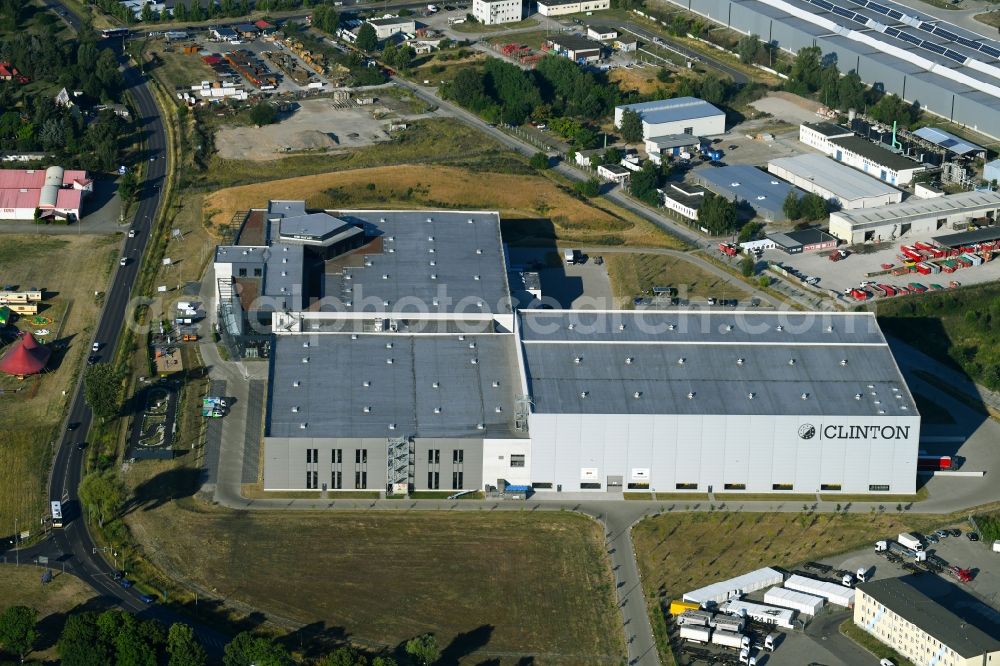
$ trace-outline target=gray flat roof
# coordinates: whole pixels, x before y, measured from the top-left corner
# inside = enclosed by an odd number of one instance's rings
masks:
[[[786,247],[794,247],[815,244],[830,241],[835,241],[837,238],[818,228],[806,228],[808,229],[795,230],[768,234],[768,237],[779,245]]]
[[[388,312],[408,304],[432,312],[510,313],[510,307],[498,212],[413,211],[353,211],[335,211],[337,217],[353,225],[364,227],[368,236],[381,238],[381,251],[366,254],[352,266],[346,266],[325,276],[324,297],[338,299],[351,311],[379,309]]]
[[[805,126],[827,137],[848,136],[853,135],[853,131],[832,123],[819,122],[821,123],[804,123]]]
[[[514,338],[512,334],[423,335],[359,333],[355,335],[345,334],[276,334],[270,360],[270,403],[267,412],[266,436],[348,438],[375,437],[499,437],[520,436],[514,432],[514,397],[518,385]]]
[[[582,36],[574,34],[565,34],[561,35],[555,35],[549,38],[549,41],[560,48],[573,51],[592,50],[600,50],[604,48],[602,44]]]
[[[705,166],[694,170],[693,177],[713,191],[731,200],[736,199],[745,201],[755,209],[767,211],[777,218],[784,219],[783,204],[789,192],[794,191],[800,196],[805,193],[785,181],[756,167],[741,164],[719,167]]]
[[[724,115],[724,112],[708,102],[694,97],[679,97],[674,99],[659,100],[633,104],[621,105],[615,108],[631,110],[639,114],[644,123],[656,124],[700,118],[718,115]]]
[[[861,137],[852,136],[850,137],[837,137],[830,139],[830,142],[844,149],[860,155],[877,164],[896,171],[915,169],[923,169],[924,165],[909,159],[903,156],[885,149]]]
[[[367,22],[373,25],[381,26],[402,25],[415,23],[412,18],[398,17],[391,17],[387,18],[383,18],[369,19]]]
[[[987,627],[992,635],[976,624],[986,626],[984,615],[987,611],[996,614],[992,609],[982,608],[983,614],[972,615],[969,607],[952,609],[947,606],[957,605],[947,603],[948,593],[942,595],[938,589],[928,594],[920,588],[925,581],[917,581],[913,575],[901,578],[886,578],[859,584],[858,588],[877,602],[916,626],[966,659],[982,656],[987,653],[1000,651],[1000,626],[993,622]],[[958,594],[971,600],[975,599],[956,588]],[[947,583],[948,587],[955,588],[953,584]]]
[[[862,172],[825,156],[813,153],[773,159],[767,165],[779,167],[800,177],[815,182],[842,201],[849,201],[870,197],[875,197],[887,194],[898,193],[897,189]]]
[[[761,415],[918,416],[917,409],[872,313],[830,314],[625,311],[594,313],[540,310],[519,312],[529,386],[535,413]]]
[[[950,247],[959,247],[979,243],[988,242],[1000,239],[1000,227],[996,226],[991,226],[968,231],[933,237],[934,242],[940,245]]]
[[[700,207],[704,200],[705,189],[696,185],[669,183],[667,187],[664,187],[661,191],[665,197],[688,207],[696,209]]]
[[[973,215],[977,212],[1000,208],[1000,192],[982,192],[972,191],[928,199],[920,199],[912,198],[904,202],[868,209],[861,209],[838,211],[830,215],[845,221],[852,227],[873,227],[929,217],[940,217],[958,214],[968,214]]]
[[[360,227],[353,226],[344,221],[326,213],[321,212],[282,218],[278,224],[278,236],[284,240],[292,242],[297,240],[309,243],[317,243],[329,244],[348,237],[364,234]]]
[[[657,147],[661,149],[677,147],[683,147],[700,144],[701,140],[698,136],[687,134],[675,134],[671,135],[667,135],[652,137],[645,139],[645,143],[654,143]]]

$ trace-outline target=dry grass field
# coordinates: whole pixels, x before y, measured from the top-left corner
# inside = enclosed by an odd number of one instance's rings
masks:
[[[523,655],[535,655],[535,664],[618,664],[624,647],[617,624],[610,571],[598,524],[571,513],[483,512],[356,513],[352,512],[225,512],[186,499],[132,512],[126,520],[156,566],[168,575],[201,587],[203,604],[209,596],[303,623],[319,624],[329,636],[346,636],[369,644],[393,646],[419,633],[432,632],[455,656],[476,651],[475,664],[492,655],[512,664]]]
[[[68,398],[62,394],[71,390],[87,352],[87,347],[98,309],[93,291],[104,290],[120,237],[83,235],[41,236],[9,234],[0,236],[0,284],[42,288],[45,292],[44,306],[38,314],[52,321],[33,326],[27,317],[16,322],[22,330],[48,330],[50,334],[38,340],[53,342],[56,348],[45,373],[22,380],[0,375],[0,534],[6,535],[12,530],[15,517],[19,522],[19,528],[34,531],[40,517],[47,512],[47,496],[45,489],[51,445],[65,410]]]
[[[748,293],[728,281],[709,273],[698,266],[680,257],[655,254],[607,254],[605,259],[613,293],[622,308],[633,308],[633,299],[655,287],[676,287],[680,298],[702,301],[710,296],[722,299],[748,299]]]
[[[665,514],[644,520],[633,527],[632,534],[646,596],[654,613],[653,624],[662,650],[662,624],[655,615],[656,602],[667,603],[689,590],[766,566],[793,567],[807,560],[816,560],[860,547],[873,541],[876,536],[914,530],[925,532],[929,527],[944,525],[948,517],[891,513],[869,514],[842,514],[704,512]],[[664,655],[664,663],[674,663],[668,655]]]
[[[648,94],[670,87],[656,78],[658,68],[651,66],[641,68],[618,68],[612,69],[608,76],[609,80],[619,85],[621,89],[627,91],[634,90],[642,94]]]
[[[644,220],[599,201],[590,202],[577,198],[547,178],[540,176],[474,172],[455,167],[402,165],[335,172],[229,188],[209,194],[205,200],[206,216],[216,225],[228,222],[235,211],[254,206],[265,206],[269,198],[304,199],[312,208],[469,208],[479,210],[499,210],[504,220],[503,232],[506,241],[536,244],[552,240],[601,245],[635,245],[675,247],[677,242]]]

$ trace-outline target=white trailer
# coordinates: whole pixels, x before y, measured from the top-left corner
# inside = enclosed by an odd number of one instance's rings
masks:
[[[856,593],[854,589],[833,583],[793,574],[785,583],[785,588],[821,597],[827,600],[827,602],[847,608],[853,607]]]
[[[565,263],[571,265],[576,263],[576,251],[572,249],[564,249],[563,254]]]
[[[900,533],[897,540],[900,544],[917,552],[922,551],[924,547],[920,539],[910,533]]]
[[[772,605],[792,609],[809,616],[814,616],[820,611],[825,603],[824,598],[784,588],[775,587],[767,591],[764,596],[764,603]]]
[[[699,643],[706,643],[710,642],[712,631],[710,627],[686,626],[681,626],[679,633],[680,638]]]
[[[777,585],[781,584],[783,580],[783,573],[771,568],[762,568],[743,575],[688,592],[683,595],[683,600],[700,604],[708,602],[722,603],[733,598],[738,598],[743,595]]]
[[[737,632],[730,632],[722,630],[715,630],[712,635],[711,642],[714,644],[738,649],[742,647],[744,635]]]
[[[721,614],[717,614],[712,619],[710,625],[715,629],[738,633],[743,631],[745,627],[745,620],[743,617]]]
[[[707,627],[712,626],[713,613],[702,611],[689,610],[681,613],[677,621],[678,625],[691,626],[700,626]]]

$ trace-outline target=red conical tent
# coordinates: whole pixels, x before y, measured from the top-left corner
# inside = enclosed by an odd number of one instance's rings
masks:
[[[39,373],[43,370],[51,354],[51,350],[47,347],[38,344],[31,333],[27,331],[12,344],[10,348],[0,361],[0,371],[9,375],[22,376]]]

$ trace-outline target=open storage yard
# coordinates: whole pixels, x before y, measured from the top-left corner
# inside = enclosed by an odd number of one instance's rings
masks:
[[[149,507],[141,506],[126,519],[159,568],[200,586],[203,605],[207,596],[235,601],[301,624],[312,624],[320,636],[338,639],[346,637],[371,645],[393,646],[423,632],[434,632],[450,663],[475,651],[474,664],[493,656],[500,663],[523,663],[521,656],[535,655],[536,663],[616,664],[623,649],[613,598],[612,581],[600,527],[589,519],[570,513],[471,512],[369,513],[233,513],[206,508],[191,500],[162,504],[156,478],[138,487],[140,499],[148,494]]]
[[[873,544],[876,539],[906,531],[923,531],[946,522],[948,517],[904,514],[895,511],[871,514],[817,514],[808,512],[764,514],[719,511],[710,513],[666,513],[642,521],[633,528],[632,533],[646,597],[649,601],[658,645],[665,650],[664,623],[658,620],[657,603],[665,609],[672,600],[679,599],[685,592],[766,566],[793,568],[808,560],[817,560]],[[664,655],[665,664],[673,663],[670,655]]]
[[[379,98],[375,104],[359,105],[354,99],[338,102],[328,97],[302,100],[294,111],[282,115],[280,122],[262,127],[223,127],[215,137],[219,156],[224,159],[261,161],[270,160],[289,152],[312,151],[324,152],[370,145],[390,140],[390,126],[426,117],[422,115],[401,114],[395,109],[401,105],[393,97]]]
[[[651,299],[653,288],[671,287],[677,290],[675,294],[679,305],[704,304],[710,296],[722,301],[738,300],[743,307],[749,304],[742,302],[749,297],[746,291],[738,287],[735,279],[727,280],[706,271],[682,257],[657,254],[622,254],[614,253],[605,256],[614,295],[620,307],[629,308],[635,307],[635,298]]]
[[[251,206],[263,206],[270,199],[305,199],[308,207],[321,208],[469,208],[477,210],[499,210],[503,219],[502,228],[505,241],[536,245],[557,238],[561,241],[611,245],[676,246],[676,241],[657,229],[652,224],[602,202],[582,200],[545,177],[502,173],[483,174],[453,167],[413,165],[401,165],[322,174],[236,187],[218,191],[206,197],[205,207],[214,224],[227,223],[235,212]]]
[[[17,517],[20,528],[35,532],[38,520],[47,510],[47,493],[45,488],[51,445],[68,399],[62,392],[70,390],[89,350],[89,337],[98,309],[94,294],[95,289],[102,292],[117,251],[117,236],[67,235],[57,236],[0,235],[0,284],[39,288],[45,291],[37,319],[27,314],[15,323],[18,328],[36,333],[38,341],[52,343],[54,351],[43,373],[22,380],[0,374],[0,536],[9,534]]]

